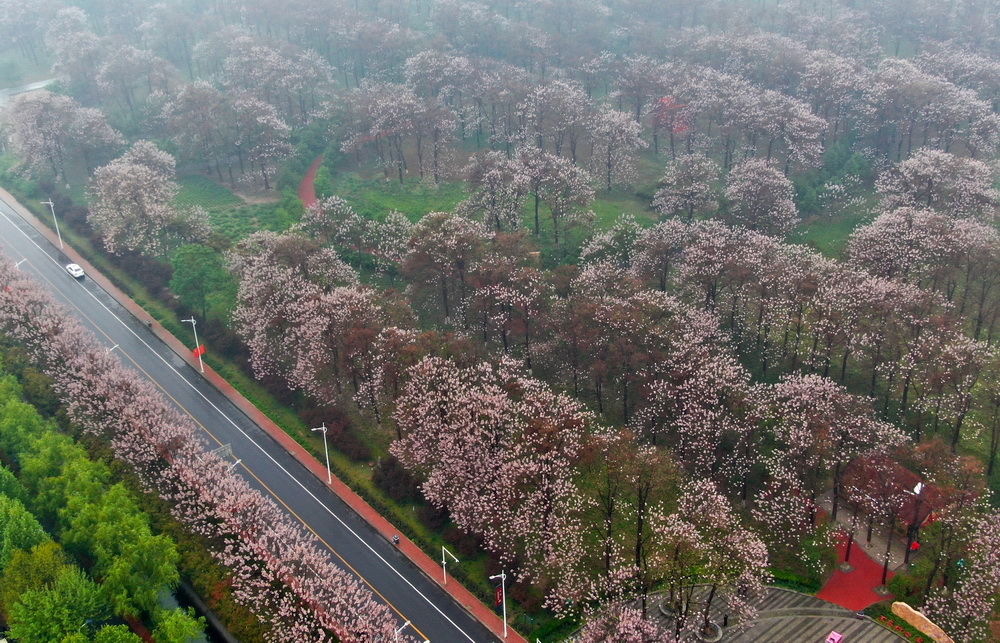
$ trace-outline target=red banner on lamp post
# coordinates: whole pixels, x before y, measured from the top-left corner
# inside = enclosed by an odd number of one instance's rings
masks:
[[[495,592],[495,606],[500,607],[503,601],[503,589],[502,585],[496,587]]]
[[[194,349],[192,354],[196,357],[200,357],[205,354],[206,350],[205,345],[203,344]]]

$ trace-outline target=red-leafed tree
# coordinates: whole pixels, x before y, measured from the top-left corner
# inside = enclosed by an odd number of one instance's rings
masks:
[[[489,233],[484,225],[454,214],[438,212],[425,215],[414,227],[408,245],[409,251],[403,261],[402,271],[425,291],[439,293],[441,306],[446,322],[466,324],[466,308],[470,290],[470,278],[475,265],[480,259]]]

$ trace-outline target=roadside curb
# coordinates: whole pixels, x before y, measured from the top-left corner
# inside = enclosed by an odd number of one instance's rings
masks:
[[[479,622],[502,640],[527,643],[526,639],[508,626],[506,640],[503,636],[504,624],[500,617],[477,598],[454,578],[450,578],[447,584],[442,583],[441,567],[335,475],[331,484],[326,483],[327,467],[286,433],[244,397],[206,363],[202,377],[224,395],[251,420],[256,423],[284,449],[334,492],[354,511],[385,539],[391,541],[398,534],[400,541],[396,548],[417,568],[446,592]],[[151,319],[146,312],[65,242],[61,252],[73,262],[82,266],[91,279],[137,319],[150,321],[150,327],[157,337],[190,366],[197,370],[199,362],[190,349],[156,321]],[[27,222],[58,249],[57,235],[19,203],[9,192],[0,187],[0,196]]]

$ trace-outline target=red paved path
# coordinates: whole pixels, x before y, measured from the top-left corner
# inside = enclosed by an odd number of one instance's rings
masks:
[[[840,605],[853,611],[861,610],[875,603],[892,598],[892,595],[881,595],[875,592],[874,588],[880,585],[883,565],[873,560],[863,549],[863,544],[855,540],[851,552],[850,564],[854,566],[854,570],[847,573],[835,569],[832,576],[816,596],[819,598]],[[838,532],[837,539],[838,563],[844,561],[848,537],[844,532]],[[896,575],[890,570],[887,576],[887,580]]]
[[[449,577],[447,584],[442,584],[441,566],[400,533],[399,550],[490,630],[502,639],[504,627],[501,618],[453,578]],[[318,480],[326,480],[327,468],[247,400],[206,363],[203,378],[210,382],[267,432],[288,452],[303,464]],[[370,524],[387,540],[399,531],[340,480],[335,477],[329,487]],[[66,244],[63,253],[84,269],[89,277],[98,284],[132,314],[139,319],[149,319],[148,314],[108,280],[72,248]],[[151,326],[156,335],[193,368],[197,369],[197,359],[189,348],[153,320]],[[12,195],[0,188],[0,193],[29,223],[54,244],[58,242],[55,233],[35,218],[32,213],[21,207]],[[508,627],[507,641],[527,643],[526,639]],[[311,167],[313,174],[321,161],[321,156]]]
[[[323,160],[323,155],[319,155],[314,161],[307,171],[300,184],[298,191],[299,197],[303,204],[307,208],[317,202],[314,184],[316,174]]]

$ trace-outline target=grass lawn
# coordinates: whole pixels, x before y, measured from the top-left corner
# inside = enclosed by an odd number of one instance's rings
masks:
[[[297,204],[290,202],[287,194],[277,203],[246,204],[241,198],[224,186],[202,175],[183,175],[175,180],[181,187],[174,201],[174,205],[178,207],[202,206],[208,213],[209,221],[213,229],[235,242],[259,230],[282,231],[299,219]]]
[[[438,211],[450,211],[468,195],[466,183],[461,181],[442,182],[438,187],[414,178],[407,178],[402,186],[396,181],[386,181],[381,178],[364,178],[355,172],[344,172],[332,177],[328,174],[317,179],[317,187],[328,193],[322,196],[336,195],[346,200],[360,216],[374,220],[382,220],[390,211],[397,210],[415,222],[428,213]],[[612,227],[624,211],[633,214],[641,223],[650,225],[656,221],[656,215],[646,200],[631,192],[598,190],[591,208],[595,215],[594,229],[606,229]],[[524,226],[533,227],[533,200],[529,197],[524,204]],[[548,217],[546,210],[541,217]],[[544,229],[547,221],[541,222]]]
[[[612,192],[602,191],[597,192],[595,200],[591,207],[595,215],[594,230],[604,230],[613,227],[624,212],[634,215],[638,223],[643,226],[653,226],[658,219],[657,213],[652,209],[650,204],[637,195],[629,193]]]
[[[378,221],[394,210],[399,211],[415,222],[428,213],[438,211],[450,211],[467,195],[465,182],[456,181],[442,182],[437,188],[431,183],[421,181],[417,178],[406,178],[403,185],[394,180],[386,181],[381,176],[366,178],[354,172],[338,172],[332,175],[327,168],[322,167],[317,178],[317,193],[320,198],[333,195],[339,196],[348,202],[360,216]]]
[[[177,177],[176,181],[180,186],[180,190],[173,203],[179,207],[185,207],[199,205],[209,210],[231,208],[243,205],[242,200],[225,187],[202,175],[188,175]]]
[[[854,229],[864,221],[864,217],[858,216],[832,219],[824,217],[814,217],[800,224],[797,230],[789,236],[788,241],[806,245],[814,248],[825,256],[836,259],[842,259],[849,236]]]

